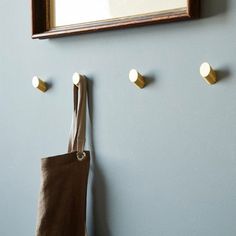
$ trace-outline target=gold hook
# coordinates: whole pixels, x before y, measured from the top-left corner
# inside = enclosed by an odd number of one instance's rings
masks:
[[[47,83],[41,80],[38,76],[34,76],[32,80],[32,83],[33,87],[38,89],[42,92],[46,92],[48,88],[47,85]]]
[[[72,77],[73,84],[77,86],[78,86],[81,80],[84,76],[76,72],[75,72]]]
[[[131,82],[135,84],[137,87],[141,88],[141,89],[145,87],[145,82],[144,78],[137,70],[133,69],[131,70],[130,70],[129,74],[129,78]]]
[[[206,62],[202,64],[200,68],[200,72],[201,76],[205,79],[207,83],[211,85],[216,83],[217,82],[217,78],[216,73],[212,67],[211,67],[209,63]]]

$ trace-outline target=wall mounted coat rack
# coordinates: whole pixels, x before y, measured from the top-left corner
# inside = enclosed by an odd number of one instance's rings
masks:
[[[217,81],[217,76],[216,72],[211,66],[209,63],[205,62],[206,63],[202,63],[200,67],[200,74],[207,83],[211,85],[216,83]],[[144,88],[146,84],[145,77],[135,69],[131,69],[129,73],[129,80],[135,85],[139,88],[142,89]],[[42,92],[46,92],[48,90],[49,84],[48,84],[42,80],[37,76],[34,76],[32,80],[32,84],[34,88],[36,88]],[[85,76],[80,74],[77,72],[75,72],[72,77],[72,81],[74,85],[78,86],[83,78],[87,78]]]

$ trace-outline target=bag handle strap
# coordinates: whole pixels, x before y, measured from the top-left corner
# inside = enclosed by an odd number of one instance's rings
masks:
[[[82,154],[84,151],[85,142],[86,130],[86,114],[87,94],[87,82],[85,77],[83,75],[80,80],[79,84],[76,86],[75,84],[73,87],[73,97],[74,105],[72,118],[72,122],[68,147],[68,152],[70,152],[77,151],[77,152]]]

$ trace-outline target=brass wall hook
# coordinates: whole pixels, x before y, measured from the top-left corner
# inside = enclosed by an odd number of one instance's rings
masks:
[[[32,84],[34,88],[36,88],[42,92],[46,92],[48,89],[47,83],[42,80],[37,76],[34,76],[32,80]]]
[[[135,84],[137,87],[141,89],[145,87],[145,80],[144,78],[137,70],[133,69],[131,70],[130,70],[129,74],[129,78],[131,82]]]
[[[211,67],[209,63],[206,62],[204,63],[200,66],[200,73],[203,78],[204,78],[207,83],[211,85],[216,83],[217,81],[217,77],[216,73],[212,67]]]
[[[84,78],[84,76],[76,72],[75,72],[72,77],[73,84],[77,86],[78,86],[82,78]]]

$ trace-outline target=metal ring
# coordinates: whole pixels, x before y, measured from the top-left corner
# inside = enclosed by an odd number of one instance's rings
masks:
[[[86,157],[86,153],[85,152],[81,153],[82,152],[77,152],[76,154],[77,158],[79,161],[83,161]]]

